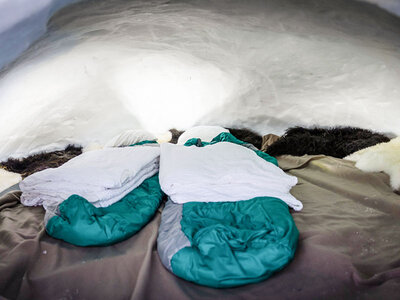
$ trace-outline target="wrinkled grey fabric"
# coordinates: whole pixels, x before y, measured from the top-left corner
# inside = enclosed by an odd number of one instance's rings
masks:
[[[352,162],[324,156],[309,156],[297,157],[283,156],[278,158],[278,163],[289,174],[298,177],[299,183],[291,190],[292,194],[304,204],[304,210],[292,214],[300,233],[298,248],[293,261],[285,268],[264,282],[228,289],[216,289],[200,286],[176,277],[163,266],[157,252],[157,238],[161,217],[161,209],[141,231],[129,239],[108,247],[78,247],[50,237],[45,233],[43,222],[44,210],[40,207],[24,207],[19,202],[19,192],[12,192],[0,198],[0,296],[12,299],[230,299],[398,299],[400,287],[400,196],[392,192],[387,174],[381,173],[365,173],[355,168]]]
[[[18,191],[20,190],[19,185],[19,183],[16,184],[0,192],[0,197],[1,197],[10,192],[14,191]]]
[[[249,143],[246,143],[241,145],[251,150],[256,151],[260,149],[258,149],[253,145]]]
[[[157,244],[157,248],[161,261],[167,269],[168,268],[172,273],[171,260],[173,255],[183,248],[191,246],[190,242],[184,233],[182,232],[180,223],[182,218],[182,213],[183,205],[174,203],[169,199],[168,199],[163,210],[161,217],[161,222],[158,233]]]

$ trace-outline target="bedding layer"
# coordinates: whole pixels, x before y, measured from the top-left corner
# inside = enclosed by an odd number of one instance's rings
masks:
[[[44,222],[48,233],[52,236],[78,246],[105,246],[121,241],[133,235],[147,223],[154,214],[162,199],[162,195],[157,174],[159,167],[159,148],[155,141],[144,140],[125,148],[109,148],[87,152],[70,160],[59,168],[49,169],[33,174],[20,183],[22,192],[21,201],[24,205],[33,206],[42,205],[46,211]]]
[[[290,214],[287,205],[279,199],[270,197],[260,197],[245,201],[214,203],[192,202],[182,205],[173,203],[169,200],[163,213],[158,240],[158,250],[164,264],[176,275],[187,280],[211,287],[232,287],[262,281],[287,265],[294,255],[298,237],[298,231]],[[164,214],[175,214],[178,218],[164,220]],[[176,235],[180,229],[186,238]]]
[[[202,147],[208,145],[212,145],[221,142],[228,142],[243,146],[248,148],[254,151],[257,155],[265,160],[278,166],[278,163],[276,158],[266,153],[261,151],[251,144],[238,139],[236,137],[229,133],[221,133],[216,137],[209,142],[205,142],[201,141],[199,143],[199,140],[195,138],[189,140],[183,145],[187,146],[196,145]]]
[[[299,213],[294,212],[292,216],[300,233],[295,259],[285,268],[265,281],[234,288],[218,289],[209,288],[188,282],[173,275],[161,263],[156,247],[156,240],[161,219],[161,207],[154,218],[140,231],[129,239],[107,247],[77,247],[48,236],[43,225],[44,210],[40,207],[24,207],[19,200],[20,192],[12,192],[0,198],[0,295],[10,299],[189,299],[262,299],[270,297],[287,299],[397,299],[400,288],[400,196],[392,192],[388,176],[383,173],[366,173],[356,168],[352,162],[324,156],[307,156],[301,157],[281,156],[278,161],[281,168],[298,178],[299,182],[291,191],[293,195],[304,203],[304,209]]]
[[[231,133],[221,133],[210,142],[203,142],[199,139],[192,138],[183,145],[161,144],[160,185],[169,198],[163,213],[158,239],[158,251],[163,264],[174,274],[189,281],[206,286],[220,288],[232,287],[262,281],[283,268],[291,261],[295,253],[298,237],[298,231],[288,209],[288,204],[299,211],[303,205],[288,192],[296,184],[297,178],[286,174],[278,167],[275,159],[256,149],[253,145],[237,140]]]
[[[237,140],[231,133],[221,133],[209,143],[203,142],[199,139],[190,139],[184,146],[169,144],[161,144],[160,177],[160,184],[162,189],[175,203],[198,202],[218,202],[247,200],[257,197],[266,196],[275,197],[280,199],[296,210],[302,210],[302,203],[293,197],[288,191],[297,183],[296,177],[285,174],[276,164],[276,159],[258,150],[253,145]]]
[[[131,236],[140,230],[154,215],[161,202],[163,195],[159,185],[158,174],[147,179],[138,187],[126,195],[119,201],[107,207],[101,207],[97,208],[83,197],[77,195],[73,195],[59,205],[58,210],[58,214],[50,218],[46,225],[46,231],[51,236],[79,246],[103,246],[110,245],[125,239]]]
[[[21,200],[23,204],[30,206],[42,205],[47,209],[51,210],[72,195],[76,194],[83,197],[97,207],[106,207],[118,201],[132,190],[137,187],[146,179],[154,175],[158,172],[160,151],[158,146],[134,146],[136,147],[113,148],[108,148],[86,152],[70,160],[58,168],[44,170],[31,175],[24,179],[20,184],[22,192]]]

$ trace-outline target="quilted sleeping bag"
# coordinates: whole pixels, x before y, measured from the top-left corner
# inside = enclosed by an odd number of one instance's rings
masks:
[[[87,152],[72,159],[58,168],[43,170],[28,177],[20,184],[22,192],[21,200],[23,204],[33,206],[42,205],[46,211],[44,222],[47,233],[51,236],[79,246],[105,246],[124,240],[136,233],[151,220],[160,204],[164,195],[161,190],[158,177],[160,148],[155,141],[141,141],[128,147],[108,148]]]
[[[51,236],[79,246],[107,246],[126,239],[133,235],[151,220],[158,208],[161,202],[163,194],[159,185],[158,175],[154,175],[146,180],[138,187],[130,192],[119,201],[107,207],[96,207],[81,196],[73,195],[59,205],[57,214],[47,220],[46,229],[47,233]]]
[[[177,148],[179,161],[174,161],[173,154],[168,154],[167,146],[161,150],[160,177],[161,188],[169,197],[163,212],[158,238],[158,252],[162,262],[166,268],[179,277],[202,285],[219,288],[232,287],[262,281],[283,268],[293,259],[298,239],[298,231],[289,211],[288,205],[300,211],[303,204],[289,194],[290,188],[297,183],[297,179],[286,174],[278,167],[275,159],[245,143],[238,140],[229,133],[222,133],[213,139],[211,143],[204,143],[197,139],[191,139],[184,145],[188,148],[197,147],[190,149]],[[243,189],[241,200],[237,200],[237,192],[229,185],[250,185],[252,189]],[[226,153],[226,148],[240,154],[243,149],[236,149],[237,144],[247,149],[248,158]],[[197,148],[210,147],[219,143],[231,143],[225,147],[203,152]],[[263,176],[272,168],[275,175],[269,179]],[[193,166],[197,163],[204,165],[205,160],[210,160],[210,166]],[[169,171],[168,164],[174,164],[176,169]],[[282,195],[285,201],[269,194]],[[235,162],[235,157],[239,157],[241,162]],[[257,180],[257,174],[264,175]],[[272,186],[265,188],[270,181]],[[282,185],[277,185],[280,180]]]

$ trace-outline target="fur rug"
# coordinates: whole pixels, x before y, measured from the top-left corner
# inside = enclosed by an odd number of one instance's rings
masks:
[[[294,127],[288,129],[285,134],[269,147],[265,151],[272,156],[277,156],[285,154],[300,156],[307,154],[311,155],[322,154],[339,158],[342,158],[356,151],[384,142],[388,142],[390,139],[384,135],[370,131],[365,129],[350,127],[316,128],[310,128]]]
[[[175,144],[177,144],[177,142],[179,138],[182,134],[185,131],[180,131],[174,128],[169,130],[172,136],[170,141],[168,142]]]
[[[49,168],[55,168],[60,166],[69,160],[78,155],[82,154],[82,148],[70,145],[64,150],[47,153],[42,153],[30,156],[26,158],[20,159],[14,159],[10,158],[5,162],[0,163],[0,167],[1,167],[10,172],[19,173],[24,178],[36,172]]]
[[[392,188],[398,193],[400,192],[400,137],[397,137],[389,142],[380,144],[361,150],[350,155],[344,158],[347,160],[355,161],[356,162],[355,166],[361,170],[367,172],[379,172],[383,171],[390,176],[390,183]]]
[[[254,145],[257,149],[261,149],[262,145],[262,136],[249,129],[245,128],[237,129],[239,128],[227,128],[233,136],[234,136],[240,140]]]
[[[19,174],[10,172],[0,168],[0,193],[10,187],[17,183],[19,183],[22,179],[21,175]]]

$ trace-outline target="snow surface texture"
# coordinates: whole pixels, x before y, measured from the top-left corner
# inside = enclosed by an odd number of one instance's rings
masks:
[[[36,40],[46,32],[48,19],[52,16],[54,12],[71,3],[79,1],[80,0],[0,0],[0,70],[14,60]]]
[[[363,171],[368,172],[379,172],[383,171],[390,176],[390,183],[393,189],[400,192],[400,137],[397,137],[386,143],[382,143],[356,152],[344,158],[344,159],[353,161],[357,162],[355,166]]]
[[[359,1],[364,1],[377,5],[382,8],[398,16],[400,16],[400,1],[398,0],[361,0]]]
[[[214,1],[146,1],[98,0],[71,5],[52,17],[47,34],[24,54],[14,65],[0,75],[0,160],[64,148],[68,144],[79,144],[85,146],[91,143],[105,144],[109,139],[127,129],[143,129],[155,133],[164,132],[170,128],[185,129],[195,125],[212,124],[228,127],[244,127],[251,128],[261,134],[273,133],[282,134],[285,129],[293,125],[306,126],[315,125],[324,126],[347,125],[400,134],[400,91],[398,85],[400,81],[400,19],[370,4],[350,0]]]

